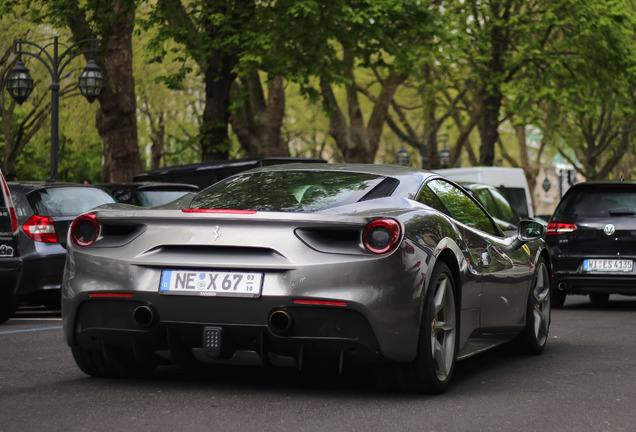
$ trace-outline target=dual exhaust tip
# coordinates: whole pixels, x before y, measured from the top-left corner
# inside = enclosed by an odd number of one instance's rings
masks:
[[[268,321],[268,326],[275,334],[282,335],[288,333],[293,326],[293,317],[286,310],[280,309],[276,309],[269,314]],[[139,327],[143,329],[148,329],[154,326],[156,322],[156,315],[153,309],[149,305],[144,305],[136,308],[133,312],[133,322]]]

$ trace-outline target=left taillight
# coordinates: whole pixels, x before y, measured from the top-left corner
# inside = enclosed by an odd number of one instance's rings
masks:
[[[54,222],[50,217],[42,217],[44,216],[33,215],[21,226],[26,235],[35,241],[47,243],[55,243],[59,242],[55,229]]]
[[[70,237],[75,244],[79,246],[88,246],[94,243],[98,238],[100,231],[100,226],[95,213],[87,213],[76,218],[71,225],[70,232]]]
[[[380,219],[372,221],[366,226],[363,232],[363,244],[367,250],[375,254],[384,254],[393,251],[401,241],[401,227],[398,221],[394,219],[386,218],[388,219]]]

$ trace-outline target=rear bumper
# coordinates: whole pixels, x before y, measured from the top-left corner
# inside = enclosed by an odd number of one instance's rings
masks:
[[[592,258],[617,258],[616,256],[572,255],[562,255],[556,254],[554,249],[551,249],[552,254],[553,272],[551,280],[551,289],[567,294],[613,294],[636,295],[636,257],[625,255],[619,258],[633,260],[634,264],[631,272],[589,272],[583,269],[583,263],[585,259]]]
[[[627,276],[613,275],[591,275],[569,274],[555,274],[552,280],[552,289],[566,294],[613,294],[636,295],[636,279],[633,275]]]
[[[19,285],[18,294],[21,297],[32,297],[43,293],[47,295],[53,292],[57,295],[60,291],[64,269],[65,261],[65,255],[61,254],[46,256],[41,256],[31,259],[24,259],[23,266],[23,274]]]
[[[109,349],[122,349],[133,353],[137,360],[144,363],[189,365],[196,363],[289,366],[304,369],[319,365],[335,370],[342,368],[344,364],[374,363],[382,360],[379,344],[370,324],[362,314],[348,307],[330,306],[295,305],[287,298],[269,298],[249,299],[185,297],[167,296],[154,293],[136,293],[130,298],[90,298],[84,294],[73,300],[80,302],[72,327],[68,329],[69,345],[77,345],[83,348],[103,352]],[[274,322],[270,318],[275,311],[283,311],[289,318],[289,326]],[[213,329],[219,337],[213,347],[206,339],[206,329]],[[236,310],[243,310],[241,317],[236,317]],[[240,308],[234,306],[237,302],[241,303]]]

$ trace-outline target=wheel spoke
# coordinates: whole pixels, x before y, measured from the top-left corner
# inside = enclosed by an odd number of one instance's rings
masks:
[[[432,342],[433,350],[433,358],[434,362],[437,366],[437,373],[443,380],[448,374],[448,363],[446,358],[444,346],[437,339],[433,338]]]
[[[545,341],[549,329],[550,311],[550,292],[547,283],[548,278],[547,273],[547,269],[542,262],[537,270],[538,273],[536,283],[533,294],[536,303],[535,304],[532,312],[533,316],[533,327],[535,338],[541,344]]]
[[[434,303],[434,307],[435,307],[434,311],[436,315],[441,311],[444,305],[448,282],[446,278],[442,278],[436,288],[438,290],[435,292]]]
[[[452,321],[440,321],[434,320],[434,327],[436,331],[436,332],[440,332],[444,333],[449,332],[455,330],[455,323]]]

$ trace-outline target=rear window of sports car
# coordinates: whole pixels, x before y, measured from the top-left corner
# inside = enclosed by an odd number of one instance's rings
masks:
[[[194,209],[226,209],[293,212],[314,212],[330,207],[358,202],[368,196],[378,197],[377,191],[383,191],[379,194],[389,195],[392,189],[381,187],[385,177],[362,173],[331,171],[273,171],[241,175],[228,179],[201,192],[192,201],[190,207]]]

